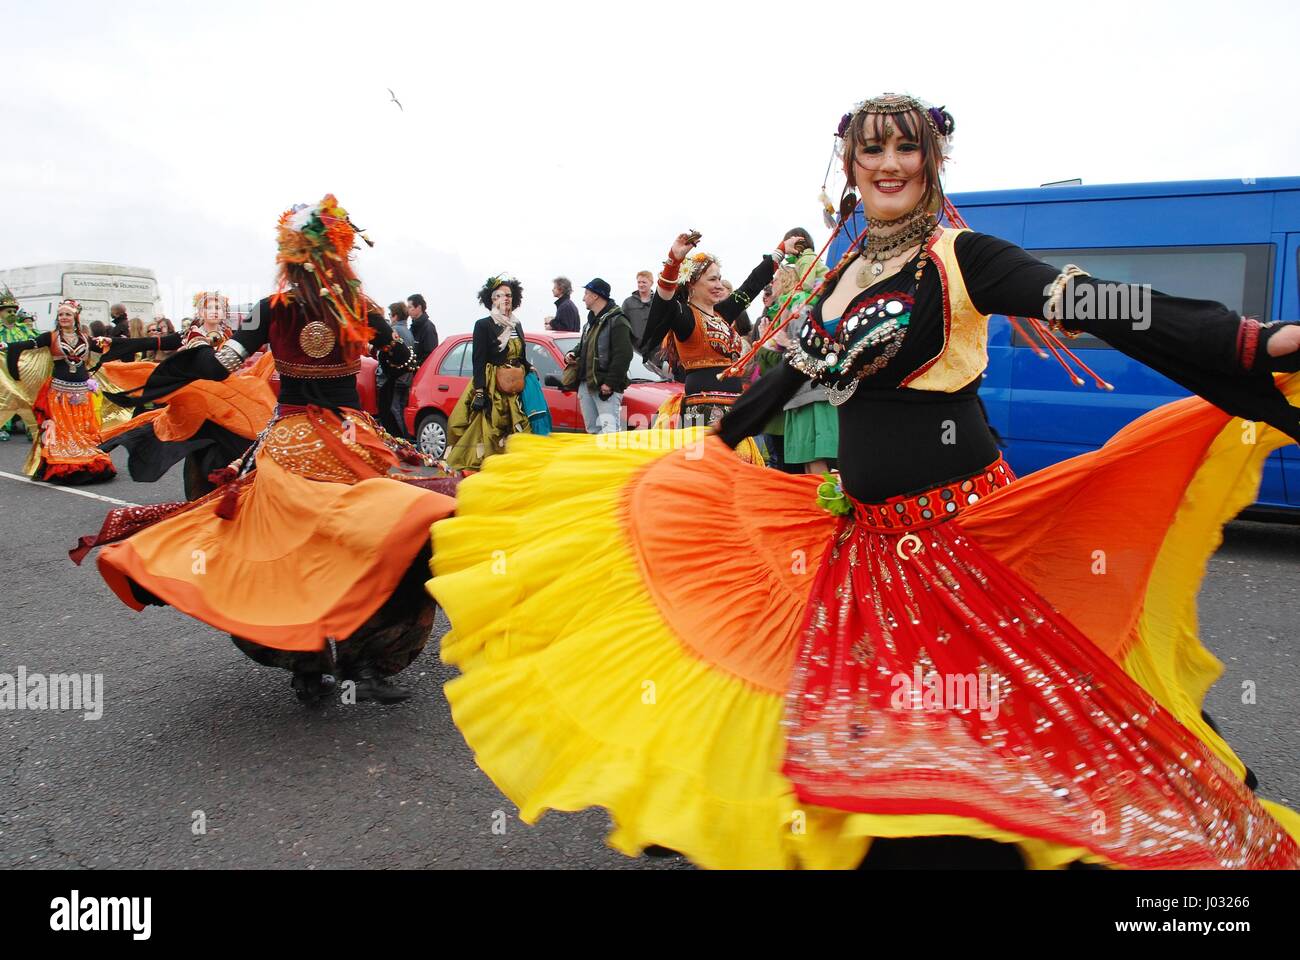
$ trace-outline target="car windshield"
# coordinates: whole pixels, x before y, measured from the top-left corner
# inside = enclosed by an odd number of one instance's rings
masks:
[[[664,381],[665,377],[645,364],[640,355],[634,352],[628,372],[629,381],[658,382]],[[555,337],[554,343],[563,356],[579,347],[580,338],[576,337]]]

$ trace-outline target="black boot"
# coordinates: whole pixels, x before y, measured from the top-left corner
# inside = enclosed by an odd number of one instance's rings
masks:
[[[412,692],[381,675],[372,665],[360,666],[347,678],[355,683],[355,694],[357,702],[372,701],[387,704],[402,702],[411,698]]]
[[[292,686],[300,702],[311,704],[319,702],[331,694],[335,686],[335,679],[332,675],[311,671],[294,671],[292,682]]]
[[[679,852],[660,845],[649,845],[642,851],[645,856],[658,859],[663,859],[684,856]]]

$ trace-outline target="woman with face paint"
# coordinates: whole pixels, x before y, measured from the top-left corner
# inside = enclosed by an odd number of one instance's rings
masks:
[[[490,277],[478,294],[478,300],[491,313],[476,322],[473,333],[472,358],[473,374],[448,421],[448,441],[451,448],[446,460],[452,469],[480,470],[485,459],[504,450],[507,441],[513,434],[531,432],[530,422],[521,400],[525,377],[533,370],[527,359],[523,329],[513,315],[522,302],[522,287],[518,280],[508,276]]]
[[[1196,639],[1196,591],[1221,526],[1252,502],[1269,452],[1300,437],[1300,324],[1260,324],[1213,303],[1151,293],[1144,317],[1067,310],[1067,303],[1119,304],[1106,282],[1040,262],[1011,243],[937,222],[945,207],[940,176],[955,126],[951,114],[910,97],[887,95],[857,104],[837,130],[849,184],[863,196],[867,229],[800,309],[787,356],[729,408],[716,434],[654,449],[592,450],[590,444],[519,444],[496,469],[468,482],[456,518],[433,528],[438,549],[430,588],[452,623],[442,651],[464,674],[446,687],[454,718],[484,769],[531,822],[548,809],[608,808],[615,827],[609,843],[631,855],[658,844],[708,867],[996,866],[1245,869],[1300,869],[1300,817],[1252,793],[1244,765],[1199,713],[1219,665]],[[990,313],[1046,321],[1065,339],[1085,330],[1199,394],[1149,412],[1096,451],[1013,481],[978,401]],[[839,480],[823,483],[741,463],[728,448],[758,431],[809,380],[825,387],[839,418]],[[496,557],[508,558],[510,577],[491,576]]]

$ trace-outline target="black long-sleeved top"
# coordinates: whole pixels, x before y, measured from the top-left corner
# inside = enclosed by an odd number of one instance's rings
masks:
[[[223,380],[231,373],[218,361],[215,352],[207,343],[177,351],[159,363],[142,389],[121,395],[121,400],[139,404],[154,401],[188,383],[198,379]],[[280,373],[279,403],[287,405],[314,405],[336,410],[346,407],[360,410],[361,405],[356,385],[356,375],[321,378],[301,378]],[[253,318],[232,337],[250,356],[268,343],[273,320],[263,320],[273,316],[268,300],[262,300],[254,311]],[[370,346],[383,349],[394,341],[394,333],[381,312],[373,311],[368,314],[368,324],[375,332]],[[155,345],[155,338],[139,338],[139,346],[130,341],[115,341],[114,351],[122,344],[126,350],[150,348]],[[408,347],[398,338],[393,350],[395,363],[403,363],[409,356]],[[169,338],[163,338],[163,349],[169,349]]]
[[[508,345],[503,349],[498,346],[500,328],[492,317],[488,316],[477,320],[473,332],[472,352],[473,380],[475,390],[486,389],[486,367],[489,363],[497,367],[508,360]],[[522,363],[526,373],[531,372],[532,367],[527,358],[526,341],[523,334],[521,325],[516,322],[514,332],[525,348],[521,355]]]
[[[683,287],[672,299],[664,299],[657,288],[652,298],[644,335],[639,346],[641,353],[648,354],[659,348],[667,335],[674,335],[680,343],[688,340],[696,330],[696,319]],[[777,264],[771,255],[765,255],[759,264],[730,296],[714,306],[714,312],[742,336],[750,333],[751,325],[745,309],[772,279]],[[719,381],[716,375],[736,358],[719,356],[717,365],[705,368],[687,368],[685,380],[685,396],[703,393],[725,393],[740,394],[744,387],[744,381],[740,376]]]
[[[906,333],[892,358],[876,373],[861,380],[855,393],[839,408],[839,462],[846,491],[862,502],[875,502],[977,473],[997,458],[997,446],[978,399],[979,377],[953,394],[901,388],[902,381],[943,348],[942,289],[936,268],[929,263],[918,283],[911,262],[897,273],[862,291],[843,311],[847,318],[882,299],[914,297]],[[1300,440],[1300,413],[1275,388],[1269,370],[1291,369],[1296,358],[1268,358],[1265,345],[1273,330],[1263,331],[1252,368],[1244,370],[1239,352],[1242,318],[1221,304],[1151,293],[1149,326],[1138,330],[1129,316],[1067,321],[1067,325],[1094,335],[1234,415],[1267,421]],[[1061,272],[1014,245],[988,235],[966,232],[956,238],[954,250],[970,299],[978,312],[1045,319],[1046,291]],[[719,432],[731,446],[760,431],[771,415],[788,401],[807,378],[786,360],[755,383],[724,417]],[[887,341],[857,357],[857,363],[869,363],[890,348]],[[835,282],[853,282],[858,268],[853,264]],[[1082,276],[1074,280],[1075,288],[1107,282]],[[820,310],[833,286],[814,309],[814,318],[821,322]],[[1111,298],[1096,296],[1100,314]]]
[[[11,377],[15,380],[19,379],[20,373],[18,362],[23,352],[32,349],[49,349],[55,360],[52,373],[54,378],[71,383],[85,382],[89,378],[88,363],[92,347],[89,340],[81,339],[77,348],[68,348],[70,352],[74,350],[80,351],[67,358],[51,350],[55,334],[51,332],[40,333],[34,340],[16,341],[8,344],[5,351],[8,370]]]
[[[91,355],[99,352],[93,342],[94,338],[83,339],[76,348],[64,345],[63,351],[57,353],[52,349],[54,332],[45,332],[30,340],[16,341],[8,345],[6,361],[10,374],[16,380],[19,376],[18,362],[22,353],[31,349],[49,349],[54,359],[52,374],[54,378],[71,383],[85,382],[99,365],[110,360],[132,357],[138,351],[153,349],[175,350],[181,345],[181,337],[175,334],[164,337],[132,338],[113,338],[111,349],[99,355],[95,363],[91,363]]]

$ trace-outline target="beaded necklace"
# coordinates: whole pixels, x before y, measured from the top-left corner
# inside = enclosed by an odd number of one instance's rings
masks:
[[[904,219],[907,224],[901,229],[885,236],[871,231],[877,225],[886,226],[899,221],[883,222],[873,220],[869,221],[869,232],[865,243],[862,247],[859,256],[863,262],[856,278],[859,287],[865,289],[884,272],[885,262],[898,256],[919,243],[924,243],[937,226],[937,218],[922,209],[917,210]]]

